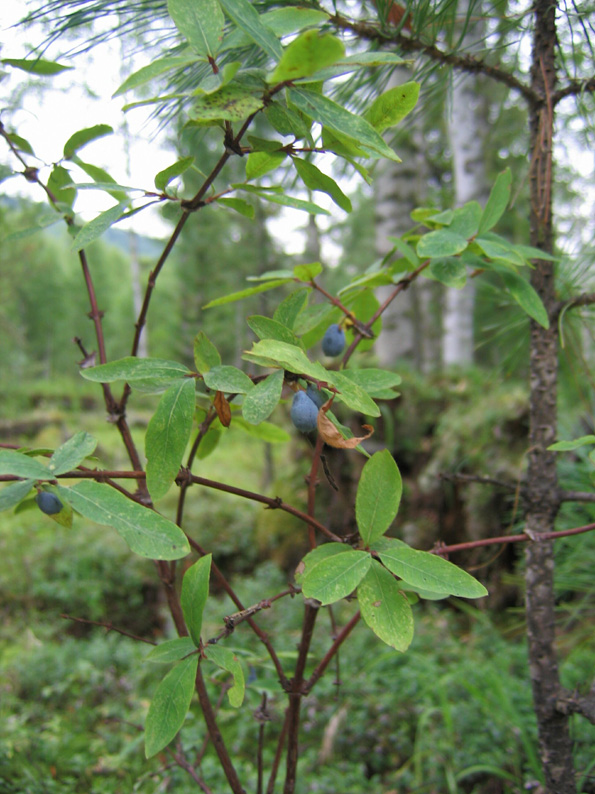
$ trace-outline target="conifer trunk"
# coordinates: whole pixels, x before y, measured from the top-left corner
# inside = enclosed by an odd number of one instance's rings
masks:
[[[576,788],[568,719],[556,706],[560,685],[555,639],[554,561],[552,541],[539,540],[539,533],[552,532],[559,505],[556,494],[558,488],[555,455],[546,449],[556,438],[557,405],[558,331],[553,317],[556,298],[553,262],[540,260],[533,271],[531,281],[552,320],[548,330],[531,321],[530,380],[530,413],[527,530],[536,539],[528,544],[526,555],[526,600],[530,674],[538,726],[540,753],[545,776],[547,794],[575,794]],[[551,205],[553,113],[549,99],[555,87],[556,3],[551,0],[537,0],[534,6],[535,21],[531,78],[532,87],[542,99],[530,106],[530,158],[531,244],[551,254],[553,246]]]

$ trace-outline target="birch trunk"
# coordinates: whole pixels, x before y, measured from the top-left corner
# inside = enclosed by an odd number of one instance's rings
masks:
[[[383,331],[374,348],[381,366],[392,367],[398,359],[410,361],[420,371],[430,371],[439,365],[440,358],[439,345],[440,287],[437,283],[424,279],[416,282],[393,302],[383,316]],[[378,256],[383,257],[393,248],[388,236],[400,236],[412,226],[410,212],[422,203],[427,194],[428,169],[424,154],[422,119],[418,116],[413,120],[407,135],[400,138],[396,146],[402,163],[384,162],[376,175],[374,184],[376,249]],[[387,88],[401,84],[411,79],[409,70],[399,69],[394,74]],[[381,302],[392,292],[392,286],[377,289],[377,297]]]
[[[487,123],[485,102],[482,95],[483,81],[469,74],[459,74],[454,77],[451,108],[446,119],[452,157],[455,207],[459,207],[472,200],[476,200],[484,205],[488,195],[483,150]],[[474,319],[475,285],[474,280],[469,280],[462,290],[449,289],[445,292],[443,315],[442,361],[444,365],[470,366],[474,359]],[[462,44],[463,50],[467,52],[477,49],[484,36],[484,23],[480,22],[470,22]],[[466,13],[469,3],[463,3],[461,10],[462,14]]]

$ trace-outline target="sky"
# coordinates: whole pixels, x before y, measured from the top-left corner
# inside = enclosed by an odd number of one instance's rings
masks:
[[[33,77],[20,70],[7,68],[8,75],[0,85],[0,104],[5,108],[12,91],[31,79],[40,86],[40,90],[26,93],[22,107],[3,113],[4,123],[30,142],[38,158],[41,179],[47,180],[53,163],[60,159],[64,144],[75,131],[99,124],[109,124],[115,133],[88,144],[80,153],[81,158],[108,171],[117,183],[152,190],[154,175],[178,159],[175,151],[167,139],[167,133],[149,119],[151,108],[138,108],[122,114],[122,106],[138,98],[131,94],[111,98],[125,77],[120,71],[121,51],[118,42],[109,42],[73,59],[63,57],[63,53],[71,47],[73,42],[59,42],[43,56],[76,67],[51,77]],[[24,29],[13,27],[26,12],[28,4],[22,0],[0,0],[0,39],[3,43],[0,56],[4,58],[24,58],[30,53],[31,47],[44,40],[45,35],[39,26]],[[305,246],[305,235],[300,231],[307,221],[307,214],[284,209],[279,216],[269,221],[270,231],[287,253],[300,254]],[[120,223],[117,228],[131,227],[140,234],[164,238],[171,234],[171,226],[163,220],[157,207],[151,207]],[[79,190],[75,209],[85,222],[114,205],[114,199],[101,191]],[[14,176],[11,184],[2,186],[5,192],[41,201],[40,188]],[[345,215],[323,194],[318,193],[315,201],[341,220]],[[325,240],[323,252],[331,264],[341,252],[331,241]],[[76,167],[68,164],[75,181],[89,183],[91,179]],[[128,64],[128,74],[146,64],[137,54],[134,64]],[[132,144],[126,154],[126,137],[123,132],[124,119],[127,123]],[[326,221],[319,216],[318,225],[324,229]]]

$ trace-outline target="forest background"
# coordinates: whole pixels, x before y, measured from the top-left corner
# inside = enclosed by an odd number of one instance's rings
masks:
[[[497,231],[520,245],[529,242],[528,114],[514,87],[462,71],[420,53],[394,71],[370,71],[345,83],[354,111],[366,106],[374,92],[415,79],[422,85],[420,102],[389,139],[403,163],[380,161],[368,182],[332,172],[354,209],[325,217],[303,214],[303,253],[291,253],[273,233],[280,211],[274,204],[254,202],[254,217],[207,209],[200,225],[186,226],[153,299],[143,355],[192,363],[194,335],[200,330],[216,341],[223,361],[243,368],[242,353],[254,341],[244,317],[270,314],[275,304],[267,292],[205,311],[206,303],[250,284],[245,277],[316,261],[325,263],[324,284],[330,294],[393,251],[394,240],[421,220],[410,213],[421,206],[447,210],[476,199],[484,206],[497,175],[511,168],[513,197]],[[196,790],[182,770],[160,757],[144,760],[140,730],[156,680],[141,643],[91,624],[108,624],[153,641],[171,633],[151,564],[131,557],[120,538],[95,526],[83,535],[43,520],[31,503],[2,517],[2,668],[4,679],[0,757],[0,791]],[[526,561],[519,543],[462,552],[452,559],[482,580],[491,594],[480,602],[426,601],[411,649],[401,656],[381,644],[371,653],[369,634],[355,634],[341,655],[341,670],[307,701],[303,720],[302,791],[518,792],[544,786],[527,660],[523,576]],[[451,273],[418,281],[400,295],[371,354],[374,362],[399,372],[401,397],[383,403],[374,443],[392,450],[403,477],[405,494],[395,533],[419,549],[523,532],[522,485],[527,465],[529,317],[493,273],[462,283]],[[68,233],[58,226],[43,228],[50,212],[8,188],[0,204],[0,350],[1,386],[0,441],[37,448],[56,447],[83,425],[99,439],[101,457],[115,469],[125,465],[95,388],[77,375],[82,347],[93,348],[86,295]],[[557,106],[554,191],[558,290],[561,297],[592,292],[593,218],[593,110],[590,90],[573,92]],[[250,604],[259,600],[262,580],[282,591],[306,547],[296,547],[297,522],[213,491],[188,510],[218,550],[216,559]],[[414,25],[428,30],[447,49],[480,58],[496,54],[498,67],[522,76],[530,70],[530,9],[520,5],[471,3],[415,6]],[[570,690],[594,679],[594,538],[588,533],[555,541],[556,633],[562,683]],[[269,439],[230,431],[204,459],[209,476],[291,500],[304,499],[304,439],[290,429],[287,406],[281,406]],[[161,249],[159,242],[115,227],[91,247],[99,303],[110,306],[102,321],[110,359],[125,357],[147,276]],[[558,438],[570,439],[593,434],[592,319],[588,306],[565,315],[561,336]],[[93,43],[97,29],[75,4],[55,2],[44,9],[46,31],[65,29],[49,55],[77,66],[78,51],[114,38],[109,23]],[[592,77],[591,9],[574,5],[560,11],[558,56],[564,76],[576,81]],[[579,716],[571,718],[577,791],[595,791],[594,730]],[[560,484],[569,492],[591,493],[593,464],[586,444],[559,458]],[[183,130],[173,160],[191,155],[207,174],[219,155],[199,127]],[[126,51],[148,53],[159,25],[148,2],[127,26]],[[402,32],[388,5],[353,3],[336,6],[348,17]],[[52,78],[32,77],[4,98],[3,124],[13,127],[17,111]],[[254,728],[221,709],[231,743],[249,768]],[[595,512],[586,499],[563,502],[555,526],[560,531],[592,523]],[[330,466],[341,485],[356,479],[363,464],[352,451],[329,455]],[[337,532],[345,525],[350,486],[325,496],[328,525]],[[132,430],[141,439],[154,409],[153,397],[140,395],[129,413]],[[296,633],[298,628],[273,609],[265,617],[267,631]],[[189,713],[189,747],[202,745],[200,717]],[[156,131],[179,111],[168,105],[150,118]],[[213,626],[234,608],[222,602],[204,617]],[[191,168],[184,173],[184,190],[194,195],[201,175]],[[6,151],[3,187],[16,183],[15,166]],[[207,754],[201,773],[218,775]],[[4,45],[2,57],[24,57]],[[281,224],[300,224],[293,216],[281,215]],[[258,707],[263,680],[251,694]],[[135,144],[123,126],[124,147]],[[116,181],[126,184],[125,164]],[[96,164],[112,171],[110,160]]]

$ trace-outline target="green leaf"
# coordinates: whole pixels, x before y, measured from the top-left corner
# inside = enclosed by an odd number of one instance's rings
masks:
[[[103,184],[103,188],[117,201],[121,203],[127,201],[127,196],[126,192],[119,190],[116,181],[105,170],[97,166],[84,162],[76,154],[72,156],[72,162],[76,163],[82,170],[98,184]]]
[[[363,116],[378,133],[382,133],[388,128],[396,125],[411,112],[417,103],[419,95],[420,84],[416,82],[410,82],[391,88],[376,98],[371,106]]]
[[[274,33],[264,25],[258,13],[248,0],[219,0],[225,12],[236,25],[242,30],[274,60],[279,61],[283,53],[281,45]]]
[[[169,664],[196,652],[196,647],[190,637],[182,637],[166,641],[158,645],[145,657],[144,661],[157,664]]]
[[[79,251],[97,239],[109,228],[122,217],[127,207],[127,203],[119,203],[119,204],[103,212],[91,221],[83,226],[74,239],[72,246],[72,250]]]
[[[270,339],[264,339],[254,344],[250,352],[269,361],[271,366],[277,366],[295,373],[306,375],[317,380],[326,381],[331,374],[319,363],[310,361],[305,352],[299,347],[279,341]]]
[[[64,490],[72,507],[85,517],[97,523],[113,527],[118,532],[133,551],[141,556],[152,559],[167,560],[179,559],[187,555],[190,549],[187,539],[181,529],[158,513],[131,500],[108,485],[91,481],[83,481],[70,488]]]
[[[525,312],[544,328],[549,328],[549,320],[547,312],[538,294],[529,282],[516,273],[501,271],[499,273],[509,293]]]
[[[356,500],[356,519],[360,534],[365,545],[370,545],[387,531],[397,514],[402,496],[402,481],[397,465],[389,451],[385,449],[374,454],[364,465],[357,489]]]
[[[195,364],[199,373],[203,374],[209,371],[210,369],[221,365],[221,357],[216,347],[202,330],[195,336],[194,345],[194,358]]]
[[[198,97],[190,112],[190,118],[198,120],[216,120],[221,119],[231,121],[242,121],[263,107],[262,98],[254,95],[244,88],[236,84],[223,86],[219,91]]]
[[[220,427],[210,427],[207,432],[203,437],[200,443],[197,453],[197,458],[203,460],[215,450],[221,438],[223,432]]]
[[[480,220],[478,233],[481,234],[488,231],[495,226],[505,211],[510,199],[511,185],[511,172],[508,167],[505,171],[499,174],[494,184]]]
[[[47,183],[47,187],[50,192],[55,198],[57,203],[65,205],[71,209],[76,197],[76,189],[71,187],[64,187],[72,185],[72,178],[68,170],[59,165],[54,165]]]
[[[172,385],[163,395],[159,403],[157,410],[148,425],[145,437],[145,452],[147,460],[146,471],[146,484],[152,499],[156,501],[166,494],[174,481],[179,471],[192,428],[195,403],[195,384],[193,379],[185,378]]]
[[[293,280],[294,276],[293,270],[285,269],[280,269],[278,270],[266,271],[258,275],[253,275],[245,277],[249,281],[267,281],[285,278],[289,280]]]
[[[375,543],[375,548],[378,552],[382,562],[388,569],[414,588],[420,588],[437,594],[441,593],[468,598],[479,598],[488,594],[486,588],[473,577],[462,569],[437,555],[427,552],[413,549],[405,545],[393,543],[391,538],[383,538]]]
[[[465,265],[460,258],[452,257],[448,257],[444,259],[439,259],[431,262],[429,269],[425,273],[426,277],[430,277],[437,281],[442,283],[449,287],[460,289],[465,286],[467,279],[467,270]]]
[[[559,259],[551,254],[550,254],[532,246],[517,244],[514,247],[517,252],[526,259],[530,260],[535,259],[549,261],[556,261]]]
[[[339,391],[338,399],[353,410],[369,416],[380,416],[380,411],[378,407],[366,392],[353,380],[348,377],[342,372],[337,371],[327,372],[327,380],[330,384],[335,386]]]
[[[68,140],[64,146],[63,154],[66,159],[71,159],[76,152],[90,142],[97,139],[113,133],[113,128],[105,124],[101,124],[88,128],[82,129],[72,135]]]
[[[311,30],[302,34],[292,42],[283,50],[283,54],[277,66],[268,79],[269,84],[295,80],[299,78],[309,76],[321,69],[335,63],[345,56],[345,49],[343,43],[333,35],[328,33],[322,34],[317,30]]]
[[[388,240],[392,243],[402,256],[406,259],[413,269],[417,268],[420,264],[420,260],[415,251],[406,241],[401,238],[392,236],[388,236]]]
[[[55,476],[59,475],[76,468],[84,459],[93,453],[97,445],[97,440],[85,431],[80,431],[59,447],[53,454],[48,464],[48,469]]]
[[[209,389],[229,393],[238,393],[245,394],[251,391],[254,387],[252,380],[241,370],[235,367],[227,365],[220,365],[213,368],[203,375],[205,383]]]
[[[161,382],[165,381],[176,380],[191,372],[185,365],[176,362],[153,358],[126,357],[91,368],[83,369],[79,373],[86,379],[94,382],[107,383],[122,380],[129,382],[142,381],[154,379]]]
[[[340,105],[326,97],[314,91],[303,88],[293,88],[288,91],[289,99],[294,106],[310,117],[337,133],[348,136],[374,153],[400,163],[400,159],[376,131],[364,118],[354,115]]]
[[[274,101],[265,108],[265,114],[269,122],[274,129],[282,135],[292,135],[299,139],[308,136],[310,130],[310,126],[303,116],[297,112],[287,107],[279,101]]]
[[[310,282],[323,271],[323,265],[319,262],[312,263],[301,265],[296,265],[293,269],[294,277],[305,282]]]
[[[290,329],[293,329],[295,321],[305,306],[308,298],[309,289],[303,288],[293,292],[284,299],[277,307],[272,318]]]
[[[417,255],[422,259],[438,257],[452,256],[462,252],[467,248],[468,242],[466,238],[459,234],[451,232],[449,229],[440,229],[426,234],[417,242]]]
[[[351,212],[352,206],[350,199],[345,195],[337,183],[331,178],[318,169],[315,165],[308,161],[295,157],[291,159],[299,175],[306,187],[313,191],[320,191],[330,196],[331,198],[339,207],[347,212]]]
[[[13,507],[23,500],[29,493],[33,485],[33,480],[27,479],[28,480],[18,481],[10,484],[0,490],[0,511],[11,509]]]
[[[285,278],[266,282],[267,283],[229,294],[213,300],[202,307],[205,309],[223,305],[241,300],[247,297],[273,289],[292,280],[289,278]]]
[[[329,543],[319,547],[307,555],[303,560],[304,570],[300,580],[304,597],[317,599],[323,605],[333,603],[347,596],[354,591],[367,572],[372,559],[367,552],[356,550],[339,543]]]
[[[260,177],[278,167],[283,161],[287,155],[283,152],[258,151],[249,154],[246,163],[246,179],[252,180]]]
[[[245,217],[253,219],[255,214],[255,210],[253,205],[242,199],[236,198],[228,198],[218,198],[217,203],[225,207],[229,207]]]
[[[176,177],[181,175],[193,165],[195,158],[191,156],[180,159],[175,163],[159,172],[155,177],[154,182],[156,189],[160,191],[164,191],[168,184]]]
[[[26,72],[42,76],[51,76],[67,70],[73,69],[73,67],[61,64],[57,62],[49,61],[38,58],[36,59],[19,59],[3,58],[0,62]]]
[[[257,315],[253,315],[247,318],[247,324],[259,339],[263,339],[267,338],[285,342],[299,347],[301,343],[298,337],[289,329],[281,323],[273,319],[263,316]]]
[[[354,382],[372,397],[383,398],[387,391],[395,387],[401,383],[401,376],[395,373],[386,370],[375,368],[366,368],[364,369],[348,369],[342,370],[342,375],[348,378]]]
[[[310,26],[316,26],[328,20],[329,15],[325,12],[301,6],[279,7],[260,15],[261,22],[279,38],[298,31]],[[248,46],[252,43],[252,39],[238,27],[224,39],[223,49],[231,49]]]
[[[34,155],[33,149],[30,143],[24,138],[13,132],[7,134],[8,138],[17,150],[19,150],[28,154]]]
[[[496,260],[501,260],[512,263],[514,265],[521,267],[525,265],[525,258],[516,250],[516,246],[498,235],[488,233],[488,235],[475,238],[474,241],[489,258]]]
[[[245,681],[242,666],[238,658],[231,650],[215,645],[208,645],[205,649],[205,654],[206,658],[222,669],[232,674],[234,681],[233,686],[227,690],[230,705],[235,708],[240,707],[243,703],[245,691]]]
[[[166,675],[157,688],[148,712],[145,727],[145,756],[150,758],[158,753],[172,741],[182,726],[193,696],[198,665],[198,656],[195,655],[181,661]]]
[[[201,641],[200,635],[202,626],[203,611],[209,594],[209,585],[212,555],[209,554],[200,558],[186,571],[182,582],[181,597],[181,604],[187,628],[196,647],[200,647]]]
[[[371,51],[352,54],[343,59],[342,63],[359,65],[369,67],[373,67],[387,65],[394,65],[406,63],[400,56],[393,52],[383,51]]]
[[[482,212],[481,208],[478,202],[474,201],[469,201],[461,207],[455,210],[453,214],[452,220],[449,225],[449,231],[456,233],[467,239],[475,236],[478,230]]]
[[[245,184],[234,184],[232,187],[254,193],[263,199],[282,206],[287,206],[313,214],[319,214],[330,215],[328,211],[311,202],[302,200],[277,192],[281,188],[267,189],[260,186],[256,186]]]
[[[218,0],[201,0],[197,2],[193,0],[168,0],[167,5],[168,11],[180,33],[188,41],[190,45],[199,55],[214,58],[220,48],[223,37],[225,20]]]
[[[595,444],[595,435],[587,435],[576,439],[565,441],[559,441],[549,446],[547,449],[551,451],[571,451],[586,445]]]
[[[392,575],[376,560],[372,560],[370,568],[363,580],[359,584],[357,593],[358,601],[362,616],[366,623],[381,640],[402,653],[407,650],[413,638],[414,622],[410,605]]]
[[[284,375],[283,371],[279,370],[266,378],[254,387],[246,397],[243,403],[242,412],[244,419],[251,424],[257,425],[269,417],[277,405],[281,397]]]
[[[158,59],[143,67],[128,76],[112,96],[115,97],[121,95],[127,91],[143,85],[162,74],[177,68],[182,68],[198,62],[197,58],[193,56],[172,56]]]
[[[11,475],[31,479],[51,479],[53,475],[46,466],[25,454],[12,450],[0,449],[0,475]]]
[[[285,430],[269,422],[264,421],[257,425],[251,424],[241,417],[233,415],[232,428],[241,430],[249,435],[266,443],[285,443],[291,440],[291,435]]]

